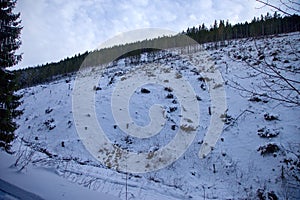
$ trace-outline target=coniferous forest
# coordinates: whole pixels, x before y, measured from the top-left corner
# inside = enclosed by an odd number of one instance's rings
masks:
[[[139,57],[141,53],[147,52],[151,52],[163,49],[206,43],[211,42],[215,43],[214,47],[225,45],[228,40],[244,38],[257,38],[270,35],[300,31],[300,15],[281,16],[276,12],[272,15],[268,13],[266,16],[254,17],[250,23],[248,22],[240,23],[233,25],[228,21],[221,20],[219,21],[216,20],[212,26],[208,27],[204,24],[194,27],[189,28],[185,31],[174,36],[166,36],[153,39],[140,41],[133,43],[121,45],[83,53],[84,54],[78,54],[70,58],[66,58],[58,62],[48,63],[39,66],[31,67],[19,70],[16,71],[18,84],[20,88],[28,87],[39,84],[51,81],[57,78],[70,74],[79,70],[85,60],[86,56],[90,55],[89,62],[84,64],[87,66],[92,66],[107,63],[113,60],[128,57]],[[196,41],[191,44],[191,41],[184,40],[184,36],[188,36]],[[114,55],[123,55],[115,59]]]

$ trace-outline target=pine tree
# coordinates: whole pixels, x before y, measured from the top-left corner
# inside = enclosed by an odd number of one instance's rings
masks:
[[[19,48],[21,43],[19,38],[22,27],[20,25],[21,21],[19,19],[20,13],[16,14],[12,12],[14,8],[17,0],[0,0],[0,147],[4,149],[10,153],[11,142],[15,139],[14,131],[16,130],[17,126],[14,120],[16,117],[22,114],[22,111],[17,109],[20,104],[20,100],[21,96],[15,94],[17,87],[14,73],[7,70],[8,67],[11,67],[18,63],[21,59],[21,55],[16,55],[15,51]]]

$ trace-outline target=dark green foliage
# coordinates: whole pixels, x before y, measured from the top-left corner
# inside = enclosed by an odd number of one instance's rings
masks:
[[[15,15],[12,11],[15,6],[16,1],[12,0],[1,0],[0,3],[0,37],[0,67],[2,68],[6,67],[10,67],[16,64],[21,59],[21,55],[15,55],[15,49],[16,51],[19,47],[21,43],[19,39],[20,32],[22,28],[20,26],[20,21],[18,20],[20,16],[20,13],[16,14]]]
[[[84,60],[88,54],[88,52],[85,52],[87,53],[75,55],[74,57],[65,59],[60,61],[61,62],[47,64],[31,68],[24,69],[16,71],[19,87],[28,87],[39,84],[48,82],[60,77],[65,76],[70,73],[75,72],[79,70],[81,64]]]
[[[16,109],[20,104],[19,99],[22,97],[13,93],[17,90],[15,79],[15,75],[11,72],[7,71],[6,68],[15,65],[21,59],[21,55],[16,55],[15,52],[19,47],[21,43],[19,39],[20,32],[21,30],[19,18],[20,14],[14,14],[12,11],[15,6],[16,1],[12,0],[1,0],[0,3],[0,147],[5,149],[8,152],[10,152],[10,145],[11,141],[15,138],[14,133],[17,127],[17,126],[13,119],[22,114],[22,111]]]
[[[137,49],[124,54],[116,59],[116,60],[129,57],[140,55],[140,54],[145,53],[154,52],[159,50],[161,49],[151,48],[140,48],[142,49]]]
[[[214,24],[210,29],[206,28],[204,24],[198,28],[192,27],[194,28],[188,28],[185,33],[199,43],[214,42],[218,41],[221,43],[225,40],[244,38],[251,37],[258,37],[275,34],[285,33],[299,31],[300,29],[300,16],[297,15],[287,16],[283,18],[275,12],[272,17],[268,12],[265,17],[261,15],[261,18],[254,18],[250,23],[246,22],[237,24],[232,26],[227,20],[226,24],[222,19],[218,24],[216,20]]]

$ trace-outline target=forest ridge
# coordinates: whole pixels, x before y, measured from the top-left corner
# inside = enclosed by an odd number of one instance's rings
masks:
[[[209,29],[204,23],[198,26],[189,28],[181,33],[174,36],[166,36],[148,40],[149,39],[128,44],[124,44],[89,52],[87,51],[82,54],[77,54],[70,58],[66,58],[58,62],[47,63],[33,67],[22,69],[16,71],[17,79],[20,88],[30,87],[31,86],[48,82],[60,77],[66,76],[70,73],[78,71],[85,59],[87,55],[92,57],[86,65],[96,66],[102,64],[107,63],[115,59],[114,55],[123,55],[117,59],[128,57],[139,57],[141,53],[150,52],[161,50],[154,47],[162,47],[165,49],[206,43],[211,42],[215,42],[214,47],[223,46],[226,40],[254,37],[254,38],[277,34],[300,31],[300,16],[298,15],[285,16],[283,17],[276,12],[272,15],[268,13],[264,16],[258,17],[254,17],[250,23],[247,22],[231,25],[229,21],[220,20],[219,23],[216,19],[214,23]],[[189,36],[195,41],[188,41],[181,39],[185,36]]]

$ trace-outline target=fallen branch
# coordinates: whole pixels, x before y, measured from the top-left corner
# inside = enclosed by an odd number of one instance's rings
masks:
[[[229,124],[225,127],[223,128],[223,132],[224,131],[229,127],[233,125],[243,114],[247,112],[254,113],[253,111],[247,109],[245,110],[239,114],[236,118],[233,118],[235,119],[231,121],[230,124]]]

